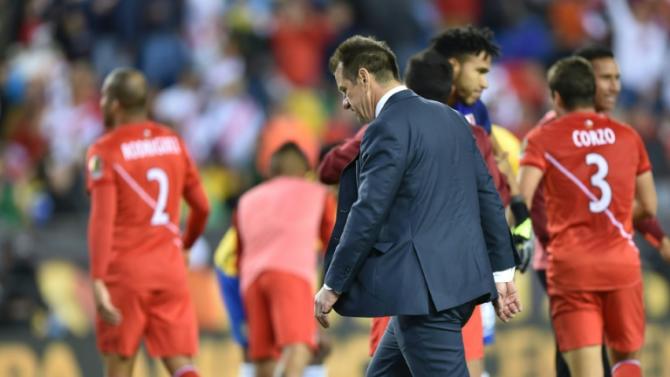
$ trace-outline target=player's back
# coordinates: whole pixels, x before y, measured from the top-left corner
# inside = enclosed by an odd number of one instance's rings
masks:
[[[562,116],[532,131],[528,137],[527,154],[542,157],[545,173],[543,181],[547,208],[548,228],[550,236],[549,247],[550,254],[549,277],[555,288],[570,289],[609,289],[636,283],[639,279],[639,262],[638,251],[632,241],[632,212],[637,176],[651,168],[640,138],[632,128],[595,113],[580,112]]]
[[[145,122],[119,127],[102,138],[89,150],[89,164],[101,163],[99,168],[89,167],[91,181],[107,180],[116,188],[116,215],[113,227],[112,254],[106,280],[111,281],[118,279],[134,279],[137,284],[143,282],[150,284],[161,282],[168,283],[185,276],[185,271],[179,227],[180,207],[183,191],[190,180],[198,179],[192,162],[181,140],[172,130],[151,122]]]

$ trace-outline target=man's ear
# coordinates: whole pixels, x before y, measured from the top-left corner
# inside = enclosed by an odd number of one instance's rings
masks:
[[[458,59],[454,57],[451,57],[447,59],[452,68],[453,72],[453,77],[457,77],[460,72],[461,67],[461,63]]]
[[[358,71],[358,78],[357,76],[358,81],[366,85],[370,83],[371,75],[369,71],[365,68],[360,68]]]

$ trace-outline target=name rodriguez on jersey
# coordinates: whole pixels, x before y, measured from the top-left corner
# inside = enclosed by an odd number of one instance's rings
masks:
[[[125,160],[132,160],[141,158],[173,154],[180,154],[181,151],[178,139],[173,136],[164,136],[150,139],[129,141],[121,145],[121,150]]]

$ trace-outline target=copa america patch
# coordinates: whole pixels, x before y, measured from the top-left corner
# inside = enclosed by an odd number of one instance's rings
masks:
[[[88,168],[91,179],[96,180],[102,178],[103,174],[103,160],[99,155],[95,155],[89,158],[88,164]]]

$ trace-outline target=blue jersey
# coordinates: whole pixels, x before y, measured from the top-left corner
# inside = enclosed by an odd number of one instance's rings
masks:
[[[484,103],[479,99],[475,103],[471,105],[467,105],[460,102],[454,104],[453,108],[463,115],[470,124],[479,126],[485,129],[490,136],[492,130],[492,126],[487,109]]]

